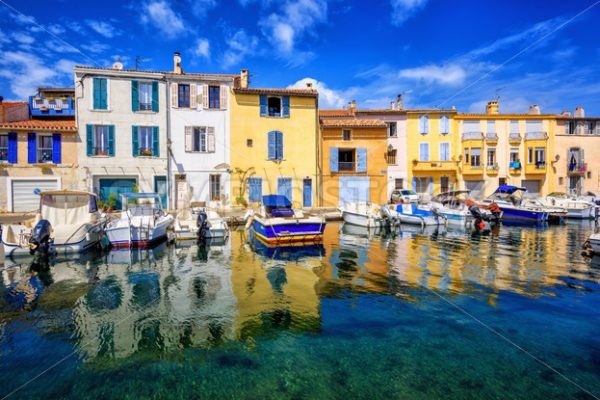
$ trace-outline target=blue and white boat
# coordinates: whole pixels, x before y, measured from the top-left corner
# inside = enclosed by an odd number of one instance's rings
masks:
[[[527,190],[526,188],[509,185],[500,185],[492,195],[482,201],[482,204],[488,205],[495,202],[502,211],[502,221],[537,224],[547,222],[549,214],[548,210],[533,203],[527,203],[523,201],[523,195]]]
[[[446,217],[438,212],[430,206],[425,206],[412,203],[401,203],[396,205],[397,217],[402,224],[409,224],[425,226],[438,225],[446,225],[448,221]]]
[[[262,200],[262,204],[260,208],[257,212],[251,212],[247,215],[248,221],[246,226],[251,227],[256,238],[268,245],[283,245],[298,244],[314,242],[321,242],[326,224],[325,218],[320,216],[305,216],[302,210],[296,210],[292,209],[291,201],[286,197],[282,195],[265,195]]]

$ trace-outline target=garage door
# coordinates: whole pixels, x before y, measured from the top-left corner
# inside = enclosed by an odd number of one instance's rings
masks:
[[[43,180],[37,179],[32,179],[22,180],[13,180],[11,184],[12,196],[12,211],[17,212],[22,212],[38,210],[40,198],[39,193],[46,190],[53,190],[60,189],[58,179]]]
[[[342,205],[350,203],[365,202],[369,202],[370,198],[370,181],[369,177],[341,176],[339,178],[339,204]]]
[[[479,198],[479,199],[484,197],[484,193],[485,185],[483,180],[472,180],[470,181],[465,181],[465,188],[469,190],[471,190],[471,197],[475,198]]]
[[[540,193],[540,181],[538,180],[521,180],[521,185],[527,189],[525,196],[530,197],[538,197]]]
[[[120,210],[122,206],[121,201],[121,193],[129,193],[133,192],[134,187],[136,184],[136,179],[132,178],[104,178],[99,180],[99,197],[102,202],[107,202],[113,193],[116,200],[116,204],[115,209]]]

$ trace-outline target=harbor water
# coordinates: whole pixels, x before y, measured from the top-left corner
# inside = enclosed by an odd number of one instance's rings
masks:
[[[159,247],[149,251],[113,251],[70,259],[6,261],[0,284],[0,398],[126,399],[133,398],[328,399],[592,399],[600,396],[600,262],[581,257],[581,246],[595,227],[590,222],[570,222],[561,226],[506,227],[484,234],[433,228],[404,228],[396,234],[377,235],[357,227],[328,224],[322,245],[272,249],[259,244],[246,231],[234,231],[227,242],[204,247],[193,243]]]

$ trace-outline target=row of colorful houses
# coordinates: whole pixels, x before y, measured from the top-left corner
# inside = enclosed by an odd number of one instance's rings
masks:
[[[524,185],[534,196],[559,191],[577,194],[600,191],[600,158],[591,156],[600,136],[600,118],[586,118],[582,107],[573,113],[543,114],[537,105],[521,114],[500,114],[498,101],[490,101],[483,113],[461,113],[454,109],[404,109],[401,96],[386,109],[360,109],[354,101],[342,110],[320,110],[317,91],[309,84],[304,88],[252,88],[248,70],[236,74],[208,74],[183,72],[180,55],[175,53],[173,71],[145,71],[124,69],[119,62],[108,68],[76,66],[74,70],[74,88],[42,88],[26,102],[1,103],[0,111],[0,189],[0,210],[28,211],[36,208],[40,190],[60,188],[82,189],[96,192],[102,201],[119,208],[119,193],[134,191],[153,191],[161,194],[165,206],[175,210],[199,201],[213,207],[243,206],[260,201],[263,194],[280,193],[290,198],[296,207],[336,207],[344,202],[365,201],[385,203],[395,189],[412,189],[425,196],[452,189],[470,189],[477,198],[488,195],[500,184]]]

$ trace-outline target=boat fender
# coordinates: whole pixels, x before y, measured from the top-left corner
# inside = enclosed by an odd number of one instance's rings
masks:
[[[250,229],[250,228],[252,225],[254,217],[252,215],[248,217],[246,221],[245,228],[246,230]]]

